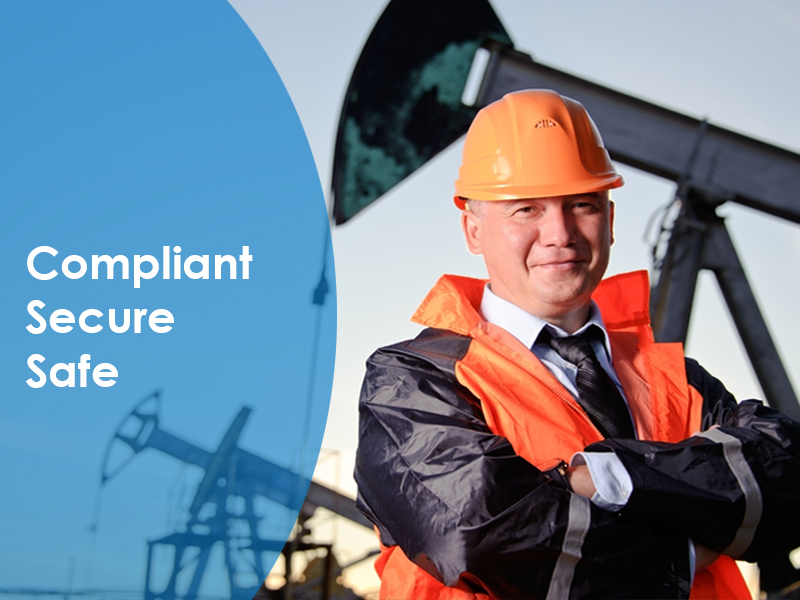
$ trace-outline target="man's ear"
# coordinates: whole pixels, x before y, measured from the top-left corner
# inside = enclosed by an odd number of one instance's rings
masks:
[[[482,221],[472,210],[466,209],[461,211],[460,221],[462,230],[467,248],[470,253],[474,255],[478,255],[482,254]]]

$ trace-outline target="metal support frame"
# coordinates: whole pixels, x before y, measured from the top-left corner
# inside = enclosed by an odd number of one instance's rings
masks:
[[[674,225],[658,282],[654,288],[651,303],[652,325],[657,340],[667,342],[684,342],[687,334],[697,277],[701,269],[708,269],[714,273],[758,380],[770,405],[791,417],[800,419],[800,406],[756,300],[723,219],[716,214],[713,206],[705,202],[702,194],[690,189]]]
[[[283,550],[286,583],[282,590],[283,600],[292,600],[299,592],[304,591],[317,584],[321,584],[321,595],[320,600],[330,600],[332,576],[334,571],[333,564],[334,559],[331,544],[322,544],[306,542],[299,540],[302,530],[295,539],[287,542]],[[319,549],[325,550],[323,561],[323,575],[320,581],[307,582],[301,586],[295,586],[294,581],[294,574],[292,568],[292,556],[298,552],[303,552]]]
[[[253,531],[245,548],[233,548],[232,543],[241,539],[228,535],[226,531],[210,531],[206,533],[183,532],[171,534],[155,540],[149,540],[145,584],[145,600],[171,600],[177,598],[185,600],[196,600],[212,549],[219,544],[223,546],[228,573],[228,580],[232,600],[250,600],[266,576],[262,556],[264,552],[283,552],[284,541],[260,539]],[[153,579],[153,549],[158,546],[170,547],[174,550],[170,575],[168,581],[162,590],[155,590]],[[259,582],[255,587],[240,587],[235,580],[236,572],[236,562],[231,554],[238,550],[249,550],[254,554],[255,564],[251,566]],[[191,573],[191,580],[185,594],[179,595],[176,587],[178,577],[188,569]],[[196,548],[200,551],[193,560],[185,560],[185,553],[189,548]]]

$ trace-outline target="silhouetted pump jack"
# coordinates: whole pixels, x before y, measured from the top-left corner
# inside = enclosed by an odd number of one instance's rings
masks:
[[[302,525],[320,506],[367,528],[372,527],[356,508],[353,500],[239,447],[238,441],[252,409],[242,406],[214,452],[206,450],[162,429],[159,422],[160,394],[155,392],[143,400],[126,416],[109,444],[104,460],[102,484],[114,477],[139,453],[149,448],[162,452],[187,464],[201,468],[204,472],[188,511],[186,521],[180,530],[160,538],[148,541],[148,554],[144,600],[196,600],[213,548],[218,545],[223,548],[231,600],[252,600],[266,578],[264,553],[279,552],[288,557],[293,551],[325,548],[331,558],[330,545],[261,538],[259,534],[259,516],[254,509],[258,496],[286,507],[300,507],[300,538],[310,533]],[[171,571],[164,589],[154,590],[154,551],[166,548],[172,556]],[[111,464],[121,450],[126,452],[125,458]],[[326,580],[323,584],[323,598],[328,593]]]

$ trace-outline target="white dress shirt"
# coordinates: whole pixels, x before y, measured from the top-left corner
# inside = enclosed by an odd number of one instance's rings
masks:
[[[592,340],[591,345],[601,367],[605,370],[620,392],[627,405],[627,398],[612,364],[612,354],[603,320],[597,305],[592,300],[588,322],[576,332],[571,334],[527,312],[493,293],[489,284],[486,285],[480,309],[481,315],[485,320],[506,330],[532,351],[576,400],[578,395],[576,380],[578,367],[565,360],[548,345],[535,343],[542,329],[546,328],[553,337],[566,337],[570,335],[579,335],[593,325],[603,331],[603,340]],[[592,499],[593,503],[608,510],[618,511],[625,505],[632,490],[632,481],[627,471],[613,452],[596,453],[578,452],[571,459],[571,466],[587,464],[597,491]]]

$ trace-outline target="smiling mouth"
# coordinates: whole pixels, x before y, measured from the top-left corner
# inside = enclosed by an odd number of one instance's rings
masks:
[[[585,261],[578,259],[574,259],[572,260],[553,261],[545,263],[539,263],[534,266],[542,268],[557,270],[568,270],[573,268],[578,265],[583,263]]]

